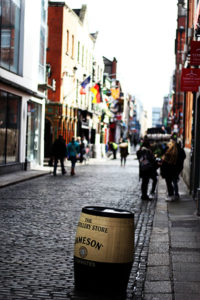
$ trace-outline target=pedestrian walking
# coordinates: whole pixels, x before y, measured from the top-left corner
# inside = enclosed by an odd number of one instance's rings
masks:
[[[85,156],[86,152],[87,142],[83,136],[82,135],[80,142],[80,163],[82,163],[84,159],[86,160]]]
[[[179,188],[178,186],[179,176],[183,168],[184,160],[186,157],[184,149],[174,140],[170,140],[170,141],[167,145],[167,149],[165,153],[162,157],[161,172],[161,176],[165,179],[167,188],[168,196],[166,197],[166,201],[169,201],[178,200],[180,196],[179,195]]]
[[[151,149],[150,144],[148,139],[144,139],[143,143],[142,143],[140,148],[136,153],[137,157],[139,161],[139,176],[142,180],[141,187],[141,194],[142,192],[141,199],[144,200],[151,200],[155,193],[155,191],[157,183],[157,171],[158,165],[156,161],[155,157]],[[150,179],[152,180],[151,192],[150,193],[151,197],[149,197],[148,192],[148,187]]]
[[[66,172],[64,165],[64,160],[66,156],[66,146],[65,141],[62,136],[63,135],[59,135],[58,139],[56,139],[52,147],[52,153],[54,162],[54,166],[53,175],[56,176],[57,166],[59,160],[60,162],[63,176]]]
[[[120,142],[119,146],[120,150],[121,166],[126,165],[126,159],[129,153],[128,152],[128,144],[127,140],[123,139],[121,139]]]
[[[136,151],[138,143],[138,138],[135,134],[134,136],[133,142],[134,146],[134,150]]]
[[[113,154],[113,159],[116,159],[116,157],[118,146],[117,144],[113,142],[109,142],[109,147]]]
[[[74,137],[73,136],[71,141],[67,146],[67,156],[68,158],[71,162],[71,176],[75,175],[75,164],[76,164],[78,157],[79,159],[80,150],[80,146],[78,142],[77,141],[76,142]]]

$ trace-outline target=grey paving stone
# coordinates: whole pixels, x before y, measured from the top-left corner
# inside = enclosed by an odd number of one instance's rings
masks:
[[[169,281],[170,279],[170,272],[169,267],[163,266],[157,266],[153,267],[149,267],[147,268],[146,279],[148,281]]]
[[[149,254],[148,259],[148,266],[168,266],[169,264],[169,254],[167,253],[165,254]]]
[[[198,243],[200,242],[200,238],[199,233],[195,232],[184,232],[184,235],[183,232],[171,232],[171,239],[172,243],[177,242],[188,242],[193,243],[194,241],[194,243],[198,242]]]
[[[165,242],[161,242],[151,241],[150,244],[149,249],[149,253],[152,254],[159,253],[161,254],[168,253],[169,249],[169,243]]]
[[[172,262],[181,262],[186,263],[184,262],[193,263],[200,263],[200,254],[192,252],[190,253],[191,252],[187,252],[183,253],[182,252],[175,254],[173,252],[172,257]]]
[[[175,300],[199,300],[200,298],[199,294],[185,293],[176,293],[175,296]]]
[[[185,263],[180,262],[176,262],[176,264],[174,261],[173,266],[173,270],[176,272],[199,272],[200,268],[200,264],[196,263],[189,263],[185,262]]]
[[[198,294],[199,296],[199,300],[200,298],[200,286],[199,282],[193,282],[189,281],[191,282],[174,282],[174,290],[175,294],[178,293],[194,294]]]
[[[169,237],[168,233],[162,233],[164,234],[153,232],[152,236],[151,237],[151,241],[154,242],[154,241],[159,242],[169,242]]]
[[[188,272],[190,271],[184,272],[176,272],[176,270],[173,274],[173,277],[175,281],[184,282],[184,281],[189,282],[199,282],[200,285],[200,270],[197,272]]]
[[[144,293],[147,294],[162,294],[171,293],[171,282],[169,281],[146,281],[145,284]]]
[[[146,300],[172,300],[172,295],[170,294],[145,294],[143,299]]]
[[[195,249],[195,248],[199,250],[200,250],[200,241],[198,242],[193,240],[193,242],[189,241],[175,241],[175,239],[172,243],[172,251],[174,247],[175,248],[180,248],[191,249]]]

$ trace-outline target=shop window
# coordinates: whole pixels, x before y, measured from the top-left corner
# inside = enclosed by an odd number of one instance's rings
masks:
[[[27,157],[28,161],[31,161],[39,164],[40,156],[40,130],[41,124],[40,126],[41,114],[41,105],[31,101],[28,102],[27,115]]]
[[[5,164],[14,163],[18,161],[19,153],[19,140],[20,118],[20,97],[0,90],[0,164]]]

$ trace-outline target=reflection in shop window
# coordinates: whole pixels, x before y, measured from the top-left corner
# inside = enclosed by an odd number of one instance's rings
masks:
[[[18,162],[19,150],[19,131],[20,125],[19,127],[20,113],[20,97],[0,90],[0,164],[5,164]]]
[[[30,101],[28,102],[27,121],[27,157],[28,161],[33,161],[31,162],[39,163],[40,158],[39,153],[40,155],[40,142],[39,144],[40,138],[40,131],[41,109],[41,105]]]

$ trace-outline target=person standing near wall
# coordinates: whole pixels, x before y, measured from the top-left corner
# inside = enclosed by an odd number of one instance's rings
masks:
[[[166,197],[166,201],[169,201],[178,200],[180,196],[179,195],[179,188],[178,186],[179,176],[183,168],[184,159],[186,158],[185,152],[181,146],[174,140],[169,140],[171,141],[167,144],[168,148],[165,153],[162,157],[161,172],[161,176],[165,179],[167,188],[168,196]]]

